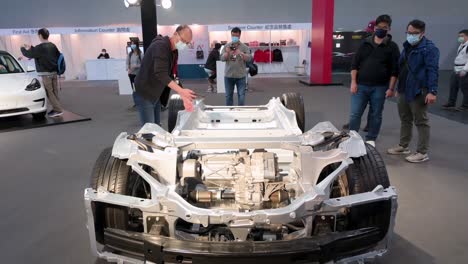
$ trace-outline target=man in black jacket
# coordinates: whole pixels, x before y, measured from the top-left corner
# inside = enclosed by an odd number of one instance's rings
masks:
[[[178,93],[182,99],[186,111],[193,111],[193,101],[196,97],[195,93],[191,90],[183,88],[174,81],[174,76],[176,72],[177,62],[177,50],[184,50],[192,40],[192,31],[188,25],[182,25],[177,28],[172,37],[166,36],[157,36],[153,41],[146,51],[141,64],[140,70],[135,79],[135,100],[140,116],[140,120],[143,125],[147,123],[154,123],[160,125],[161,99],[166,99],[171,89]]]
[[[221,45],[220,43],[216,43],[214,48],[210,53],[205,65],[205,73],[206,71],[209,76],[208,77],[209,87],[208,92],[216,92],[214,85],[216,84],[215,80],[217,76],[216,73],[217,69],[216,64],[220,59],[220,51]]]
[[[49,31],[45,28],[43,28],[38,31],[38,36],[41,44],[34,46],[25,44],[20,50],[25,57],[35,59],[36,68],[38,75],[42,77],[43,84],[46,91],[49,103],[52,105],[52,110],[48,114],[49,117],[57,117],[63,115],[63,109],[60,103],[58,95],[58,82],[57,75],[58,65],[58,60],[60,53],[57,47],[52,43],[48,41],[49,35]]]
[[[192,32],[188,25],[183,25],[178,27],[172,36],[157,36],[153,41],[146,51],[141,64],[140,70],[135,79],[135,87],[136,91],[135,98],[135,102],[139,111],[141,123],[154,123],[160,125],[160,119],[161,101],[163,95],[166,98],[171,89],[178,93],[183,101],[184,105],[186,111],[193,111],[193,101],[196,97],[195,93],[191,90],[183,88],[174,81],[174,76],[176,72],[177,58],[177,50],[184,50],[192,40]]]
[[[388,33],[391,27],[392,19],[387,15],[382,15],[377,18],[376,22],[375,33],[363,42],[353,59],[351,75],[352,75],[352,81],[350,90],[352,94],[350,122],[350,130],[359,131],[362,115],[368,103],[370,104],[370,115],[366,140],[368,144],[374,145],[380,131],[382,120],[382,115],[385,99],[394,95],[394,90],[398,75],[399,48]]]

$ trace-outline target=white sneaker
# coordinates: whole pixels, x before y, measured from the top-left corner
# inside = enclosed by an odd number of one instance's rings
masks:
[[[387,153],[393,155],[407,155],[411,153],[410,149],[409,148],[405,148],[399,145],[399,146],[391,148],[387,150]]]
[[[375,149],[376,145],[376,142],[374,141],[366,141],[366,143],[374,147]]]
[[[424,162],[429,160],[429,158],[428,154],[415,153],[407,157],[406,158],[407,161],[413,163],[419,163]]]

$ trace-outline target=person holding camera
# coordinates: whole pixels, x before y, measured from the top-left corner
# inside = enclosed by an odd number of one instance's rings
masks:
[[[247,75],[246,68],[246,62],[252,59],[250,54],[248,46],[241,42],[240,41],[241,31],[238,27],[234,27],[231,32],[232,42],[228,43],[223,51],[221,55],[221,61],[226,61],[225,76],[226,102],[226,106],[233,106],[233,100],[234,86],[238,87],[237,88],[238,98],[238,105],[241,106],[245,105],[246,79]]]

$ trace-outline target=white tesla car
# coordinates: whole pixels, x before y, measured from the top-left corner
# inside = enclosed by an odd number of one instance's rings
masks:
[[[7,52],[0,50],[0,118],[5,117],[28,114],[32,114],[34,119],[41,119],[45,118],[47,107],[47,99],[46,92],[40,80],[32,73],[27,71],[12,55]]]

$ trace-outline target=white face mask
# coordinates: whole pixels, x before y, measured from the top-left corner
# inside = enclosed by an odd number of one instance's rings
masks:
[[[175,45],[178,50],[181,51],[186,49],[188,45],[179,40],[176,44],[177,45]]]

